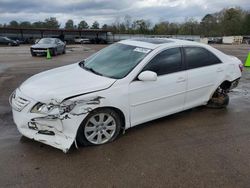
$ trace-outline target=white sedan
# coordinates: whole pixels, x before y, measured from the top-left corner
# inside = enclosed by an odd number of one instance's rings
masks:
[[[229,101],[228,93],[232,88],[236,87],[241,76],[242,64],[238,58],[227,55],[210,46],[194,42],[171,39],[134,39],[121,41],[107,47],[83,61],[77,63],[43,72],[31,77],[15,90],[10,97],[14,120],[20,133],[25,136],[60,149],[67,152],[73,143],[77,145],[99,145],[113,141],[120,133],[124,133],[126,129],[148,121],[152,120],[201,105],[206,105],[217,108],[226,107]]]

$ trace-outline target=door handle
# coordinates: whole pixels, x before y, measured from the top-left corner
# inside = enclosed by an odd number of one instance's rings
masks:
[[[184,82],[187,80],[183,77],[179,77],[177,80],[177,83]]]
[[[218,67],[217,72],[223,72],[224,71],[223,68],[219,68]]]

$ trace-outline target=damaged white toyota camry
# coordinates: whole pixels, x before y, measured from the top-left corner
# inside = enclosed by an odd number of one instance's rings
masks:
[[[40,73],[26,80],[20,87],[16,89],[10,97],[14,120],[20,133],[25,136],[60,149],[67,152],[73,143],[80,145],[98,145],[113,141],[121,133],[132,126],[201,105],[207,105],[213,107],[225,107],[229,101],[228,93],[232,88],[236,87],[241,76],[242,65],[240,60],[235,57],[227,55],[207,45],[194,42],[171,39],[136,39],[121,41],[107,47],[83,61]]]

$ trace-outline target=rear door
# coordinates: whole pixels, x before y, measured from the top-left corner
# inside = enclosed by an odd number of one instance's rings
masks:
[[[132,126],[151,120],[171,114],[182,110],[184,105],[184,101],[186,89],[187,77],[186,72],[184,69],[181,48],[174,48],[170,49],[167,49],[161,52],[157,55],[145,66],[141,72],[148,70],[157,73],[157,81],[141,81],[137,79],[130,83],[129,88],[130,111],[131,113],[131,124]]]
[[[221,77],[223,77],[224,68],[222,63],[218,57],[216,57],[212,52],[202,47],[190,46],[188,47],[184,47],[185,61],[187,65],[187,77],[188,81],[187,88],[187,92],[185,102],[185,109],[186,109],[206,103],[210,96],[213,89],[215,85]]]

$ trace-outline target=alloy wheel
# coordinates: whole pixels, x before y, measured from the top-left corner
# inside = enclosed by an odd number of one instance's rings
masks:
[[[84,133],[85,137],[90,143],[100,145],[98,144],[103,144],[107,142],[112,138],[116,131],[116,122],[113,116],[107,113],[100,113],[96,114],[91,117],[90,118],[86,124],[84,129]]]

